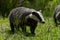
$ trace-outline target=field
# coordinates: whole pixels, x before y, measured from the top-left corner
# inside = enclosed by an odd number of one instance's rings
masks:
[[[17,32],[14,34],[10,34],[10,29],[11,31],[8,18],[4,18],[6,19],[4,21],[1,17],[0,22],[0,40],[60,40],[60,27],[58,26],[59,27],[54,26],[54,23],[53,18],[45,18],[46,23],[45,24],[39,23],[38,24],[38,25],[35,32],[36,33],[35,37],[30,36],[28,37],[24,36],[22,32],[21,31],[21,30]],[[27,27],[27,32],[30,32],[29,27]]]

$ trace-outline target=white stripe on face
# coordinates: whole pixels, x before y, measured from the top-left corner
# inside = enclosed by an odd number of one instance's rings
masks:
[[[59,11],[56,15],[56,19],[60,13]]]
[[[28,18],[32,17],[32,14],[29,14],[29,15],[25,17]]]
[[[38,13],[42,20],[43,23],[45,21],[42,14],[38,11],[36,12]]]
[[[36,18],[38,17],[36,16],[35,15],[31,13],[31,15],[30,13],[27,17],[26,15],[26,18],[31,18],[35,20],[40,22],[40,19]],[[37,12],[40,17],[42,21],[43,23],[44,21],[44,19],[41,13],[39,12]]]
[[[40,21],[36,16],[31,13],[31,15],[30,13],[27,17],[26,15],[26,18],[31,18],[35,20],[40,22]]]

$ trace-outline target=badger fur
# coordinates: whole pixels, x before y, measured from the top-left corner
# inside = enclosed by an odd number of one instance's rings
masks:
[[[60,22],[60,5],[59,5],[55,8],[54,13],[54,21],[56,25],[57,26],[58,26],[58,22]]]
[[[24,33],[25,31],[26,33],[26,26],[30,26],[30,28],[31,34],[35,34],[35,30],[37,26],[38,21],[39,22],[44,23],[45,22],[43,17],[41,13],[40,12],[33,9],[28,8],[24,7],[18,7],[10,11],[9,19],[10,23],[11,30],[14,34],[14,29],[16,25],[16,27],[19,31],[19,25]],[[41,14],[38,14],[39,13]],[[40,16],[41,16],[41,17],[40,18]]]

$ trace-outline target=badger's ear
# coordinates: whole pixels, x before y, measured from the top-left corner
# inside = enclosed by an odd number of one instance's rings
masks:
[[[39,12],[42,12],[42,10],[39,10]]]

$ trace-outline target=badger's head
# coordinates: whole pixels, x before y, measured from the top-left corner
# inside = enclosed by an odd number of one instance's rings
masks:
[[[26,18],[32,18],[32,19],[42,23],[45,23],[45,21],[41,12],[37,11],[33,11],[35,12],[31,12]]]
[[[58,12],[57,11],[55,19],[56,18],[60,23],[60,12]]]

